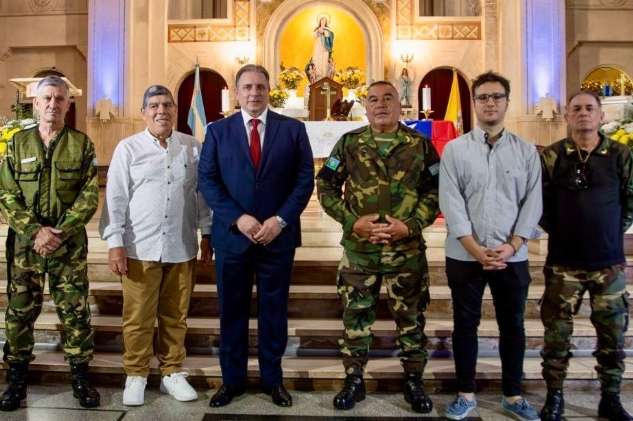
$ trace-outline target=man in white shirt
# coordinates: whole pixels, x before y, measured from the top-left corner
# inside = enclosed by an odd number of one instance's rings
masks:
[[[158,319],[158,329],[156,353],[162,375],[161,390],[181,401],[197,400],[197,394],[187,381],[181,366],[185,356],[186,317],[194,284],[194,270],[197,253],[197,229],[202,230],[202,260],[211,262],[212,251],[209,245],[211,218],[209,209],[197,190],[198,164],[201,146],[195,138],[173,130],[177,108],[171,92],[163,86],[153,85],[146,90],[143,101],[142,114],[147,126],[145,130],[121,141],[116,147],[109,168],[105,203],[100,227],[102,238],[108,242],[110,270],[122,277],[123,299],[123,330],[124,346],[123,363],[127,378],[122,403],[129,406],[142,405],[153,345],[154,324]]]

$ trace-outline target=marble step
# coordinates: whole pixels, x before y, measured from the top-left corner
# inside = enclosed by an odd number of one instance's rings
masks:
[[[337,390],[345,376],[339,357],[285,357],[282,361],[285,383],[291,388],[300,388],[330,390]],[[393,381],[392,385],[401,387],[402,371],[399,358],[395,357],[369,359],[364,377],[369,381],[375,380],[379,383]],[[221,371],[218,358],[214,356],[188,356],[183,366],[189,374],[191,380],[200,380],[217,385],[221,379]],[[101,374],[108,375],[110,382],[113,376],[118,376],[123,380],[124,376],[121,353],[96,353],[90,364],[90,370],[93,376]],[[44,351],[36,353],[36,358],[30,365],[30,371],[48,373],[67,373],[69,368],[61,352]],[[456,379],[453,359],[430,359],[424,372],[425,381],[435,384]],[[595,369],[595,359],[591,357],[576,357],[571,359],[568,371],[567,381],[582,380],[588,381],[597,380]],[[479,382],[494,382],[501,380],[501,364],[498,357],[479,357],[477,368],[477,377]],[[524,365],[524,380],[529,385],[542,385],[541,366],[541,358],[525,358]],[[249,357],[247,377],[254,383],[259,377],[257,357]],[[627,381],[633,379],[633,365],[627,363],[623,378]],[[151,365],[151,375],[160,375],[154,358]]]
[[[296,249],[292,284],[318,284],[326,282],[334,282],[339,262],[343,251],[341,247],[303,247]],[[88,252],[88,275],[91,283],[104,282],[119,282],[119,277],[110,271],[107,261],[107,252]],[[431,284],[446,285],[444,248],[428,248],[426,252]],[[213,264],[207,265],[200,262],[197,268],[197,283],[215,283],[215,270]],[[544,262],[543,256],[535,255],[530,255],[530,269],[534,283],[542,283],[542,269]],[[0,279],[6,279],[6,261],[3,253],[0,259]],[[633,257],[631,258],[629,270],[633,273]]]
[[[338,348],[337,342],[343,333],[342,321],[338,319],[288,319],[289,353],[293,355],[303,355],[328,350],[335,353]],[[212,354],[219,345],[220,323],[218,318],[208,317],[189,317],[186,343],[189,354]],[[121,317],[114,315],[93,315],[92,322],[95,332],[96,351],[123,351]],[[453,325],[452,319],[428,319],[424,330],[429,340],[428,349],[432,356],[444,356],[451,353],[452,347],[451,337]],[[63,328],[56,314],[50,312],[41,314],[35,322],[35,340],[38,346],[53,346],[57,349],[62,342],[61,333]],[[595,349],[596,343],[595,329],[588,318],[578,317],[574,323],[574,335],[572,339],[572,350],[588,355]],[[382,319],[376,321],[372,329],[374,336],[372,350],[397,352],[395,323],[391,320]],[[479,329],[479,352],[483,355],[497,354],[499,332],[495,320],[482,320]],[[525,324],[527,350],[537,354],[543,346],[544,327],[539,319],[527,319]],[[249,322],[249,341],[253,351],[257,346],[257,320],[252,318]],[[626,333],[625,349],[633,351],[633,332]],[[0,317],[0,339],[4,340],[4,313]]]
[[[318,284],[326,280],[332,280],[336,278],[336,270],[343,251],[338,243],[341,235],[339,225],[327,216],[312,217],[303,215],[303,246],[296,250],[293,284]],[[443,246],[443,240],[446,230],[443,222],[439,221],[427,228],[424,233],[428,246],[426,253],[429,268],[431,284],[438,285],[446,285],[445,264],[445,254]],[[89,277],[92,282],[104,281],[108,282],[119,281],[118,277],[109,270],[107,262],[107,244],[99,238],[97,229],[98,225],[98,219],[93,219],[88,225],[89,244],[88,265]],[[529,255],[530,270],[534,284],[543,284],[542,267],[545,261],[545,255],[537,252]],[[213,265],[207,265],[199,264],[197,274],[197,283],[213,283],[215,278]],[[0,275],[0,279],[6,279],[6,260],[4,250],[6,242],[0,237]],[[627,275],[633,278],[633,255],[627,259]],[[6,236],[6,223],[0,226],[0,236]],[[627,234],[627,238],[633,238],[633,234]]]
[[[336,292],[336,287],[333,280],[331,285],[306,285],[298,284],[290,286],[288,311],[290,318],[341,318],[342,309],[339,298]],[[95,314],[112,315],[120,315],[122,303],[121,286],[120,282],[97,282],[90,285],[90,300]],[[193,291],[189,314],[193,317],[213,317],[219,314],[218,307],[217,288],[216,284],[196,284]],[[427,318],[435,318],[448,319],[452,318],[452,301],[449,287],[442,285],[431,285],[430,290],[431,301],[426,312]],[[525,317],[536,319],[540,318],[538,301],[543,296],[544,285],[531,285],[528,294]],[[482,319],[494,318],[494,307],[490,293],[487,288],[483,296],[482,311]],[[386,289],[382,287],[377,310],[377,318],[390,319],[391,315],[387,307],[387,298]],[[587,297],[580,308],[579,315],[588,317],[590,310]],[[49,296],[45,293],[45,302],[44,311],[55,311]],[[256,315],[256,292],[254,289],[251,307],[251,315]],[[6,292],[1,292],[0,297],[0,309],[6,307]],[[0,281],[0,292],[6,290],[6,281]],[[633,285],[628,285],[629,293],[633,293]]]

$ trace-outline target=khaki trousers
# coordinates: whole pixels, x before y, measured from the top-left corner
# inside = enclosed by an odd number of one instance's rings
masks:
[[[186,352],[184,342],[187,328],[186,321],[191,295],[193,290],[196,258],[182,263],[167,263],[143,261],[128,258],[128,275],[122,278],[123,302],[123,338],[124,344],[123,365],[127,376],[148,376],[151,357],[154,353],[153,340],[155,323],[157,320],[156,354],[162,376],[181,371],[181,366],[186,356]]]

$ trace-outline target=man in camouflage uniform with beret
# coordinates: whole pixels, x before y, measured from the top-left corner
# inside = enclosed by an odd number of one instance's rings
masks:
[[[633,223],[633,159],[628,147],[611,140],[598,131],[604,114],[601,109],[600,98],[593,93],[580,91],[569,99],[565,116],[572,135],[546,148],[541,155],[543,174],[543,199],[544,209],[541,225],[549,234],[547,259],[544,271],[546,285],[541,307],[541,318],[545,327],[542,372],[548,388],[546,403],[541,412],[542,420],[552,421],[561,420],[564,411],[563,386],[569,361],[573,328],[573,316],[579,309],[584,293],[589,291],[591,308],[591,321],[597,332],[596,359],[602,394],[598,410],[600,418],[620,421],[633,419],[622,406],[619,398],[624,362],[624,335],[628,325],[628,298],[624,268],[623,234]]]
[[[319,200],[326,212],[343,226],[343,238],[344,254],[339,266],[337,287],[344,306],[343,321],[345,329],[344,337],[339,341],[347,377],[343,389],[333,398],[336,409],[349,409],[365,397],[363,374],[372,340],[371,327],[376,318],[376,307],[382,285],[386,286],[389,307],[396,321],[402,361],[406,378],[404,389],[405,399],[416,412],[429,413],[432,409],[432,402],[423,389],[422,375],[427,359],[423,312],[429,300],[428,286],[428,273],[422,229],[434,222],[438,209],[438,183],[439,157],[429,141],[416,132],[399,123],[400,107],[398,92],[390,82],[380,81],[369,86],[366,104],[369,125],[345,134],[338,142],[318,175],[317,187]]]
[[[64,119],[70,105],[69,89],[65,82],[57,76],[47,76],[38,83],[34,107],[40,118],[38,126],[17,133],[9,143],[8,152],[0,167],[0,209],[9,226],[6,246],[8,281],[8,306],[6,312],[6,342],[4,348],[4,359],[7,364],[7,388],[0,398],[0,410],[7,411],[15,410],[26,397],[26,379],[29,362],[33,360],[34,324],[42,308],[44,281],[48,273],[49,287],[60,320],[64,327],[64,350],[66,360],[70,363],[74,395],[83,407],[97,407],[100,402],[100,395],[90,384],[87,376],[88,362],[92,357],[94,345],[88,304],[87,249],[86,223],[91,219],[98,205],[98,188],[94,145],[86,135],[64,125]]]

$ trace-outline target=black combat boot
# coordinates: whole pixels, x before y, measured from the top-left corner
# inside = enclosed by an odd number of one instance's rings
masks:
[[[352,374],[347,376],[342,390],[334,397],[333,404],[336,409],[344,410],[348,410],[354,407],[356,403],[364,400],[366,394],[364,381],[362,376]]]
[[[100,396],[97,390],[93,387],[92,387],[88,378],[88,363],[74,363],[70,363],[72,382],[73,396],[78,399],[81,406],[87,408],[92,408],[100,406]]]
[[[633,421],[633,417],[624,409],[621,403],[619,393],[603,392],[600,401],[598,411],[599,418],[605,418],[611,421]]]
[[[3,394],[0,397],[0,411],[13,411],[19,408],[22,400],[26,399],[27,393],[27,383],[28,363],[9,363],[6,376],[7,383],[7,387]]]
[[[432,411],[433,405],[432,401],[424,391],[423,383],[421,373],[415,373],[411,372],[406,374],[406,379],[404,385],[404,398],[406,402],[410,403],[412,410],[421,413],[429,413]]]
[[[564,398],[563,394],[562,389],[548,389],[546,401],[540,413],[541,421],[561,421],[564,410]]]

